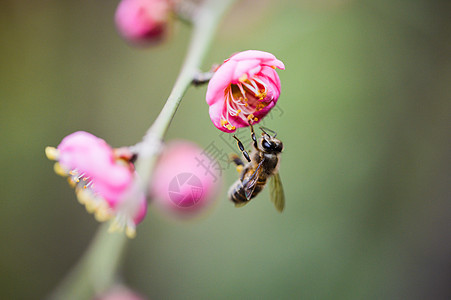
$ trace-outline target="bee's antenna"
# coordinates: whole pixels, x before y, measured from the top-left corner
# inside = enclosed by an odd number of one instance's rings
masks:
[[[260,131],[261,129],[263,133],[267,135],[270,135],[265,131],[268,131],[274,134],[273,137],[275,138],[277,134],[275,131],[265,127],[260,127]]]

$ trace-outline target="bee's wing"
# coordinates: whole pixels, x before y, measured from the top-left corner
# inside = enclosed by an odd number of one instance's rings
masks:
[[[236,203],[235,204],[236,209],[237,208],[242,207],[248,203],[250,202],[248,201],[244,201],[246,202]]]
[[[263,160],[262,160],[257,167],[254,172],[250,177],[249,179],[244,182],[243,183],[245,194],[247,200],[250,200],[257,185],[258,179],[263,169],[261,166],[262,166],[263,162]]]
[[[270,198],[273,203],[278,211],[281,212],[283,211],[285,204],[285,198],[284,194],[283,187],[279,173],[275,173],[272,177],[270,181]]]

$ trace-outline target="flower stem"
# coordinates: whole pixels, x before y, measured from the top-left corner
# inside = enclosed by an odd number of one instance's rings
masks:
[[[201,67],[202,61],[212,41],[217,26],[222,15],[235,0],[209,0],[203,4],[193,22],[194,27],[191,41],[188,52],[179,75],[171,92],[162,110],[153,124],[147,132],[139,146],[138,159],[135,165],[138,172],[143,183],[149,182],[153,168],[160,146],[162,140],[184,95]]]
[[[114,281],[116,272],[118,268],[125,249],[127,238],[124,234],[108,234],[109,223],[103,223],[98,230],[97,234],[80,260],[74,268],[57,288],[50,297],[51,300],[68,299],[91,299],[95,296],[105,291]]]
[[[162,110],[155,121],[145,135],[141,143],[137,144],[138,156],[135,166],[140,178],[140,187],[147,195],[147,186],[150,181],[157,157],[161,147],[161,142],[172,120],[183,97],[201,66],[202,61],[212,41],[216,29],[222,16],[228,8],[235,0],[207,0],[199,9],[197,16],[193,19],[193,32],[187,55],[175,84]],[[113,283],[124,252],[127,240],[124,234],[111,234],[107,233],[109,224],[105,223],[101,225],[96,235],[88,249],[74,268],[50,297],[50,299],[90,299],[109,288]]]

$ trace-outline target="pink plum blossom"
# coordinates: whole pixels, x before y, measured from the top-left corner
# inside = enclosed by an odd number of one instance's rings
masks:
[[[279,77],[275,69],[285,69],[284,64],[273,55],[266,52],[254,50],[248,50],[234,55],[225,61],[215,72],[208,85],[206,99],[209,109],[210,117],[216,127],[225,132],[234,132],[236,128],[249,126],[250,123],[254,124],[260,122],[263,117],[274,107],[279,97],[281,86]]]
[[[157,207],[177,217],[190,217],[204,211],[212,204],[221,184],[220,169],[218,162],[211,158],[202,148],[191,142],[181,140],[177,140],[170,143],[166,146],[157,163],[150,188],[150,194]]]
[[[97,220],[102,221],[113,219],[112,229],[119,230],[126,229],[127,235],[131,237],[135,235],[135,226],[144,219],[147,209],[146,199],[143,193],[137,195],[140,199],[139,208],[123,210],[125,198],[130,195],[134,180],[136,176],[133,165],[130,161],[132,154],[123,148],[114,150],[103,140],[87,132],[79,131],[66,136],[57,148],[47,147],[46,154],[49,159],[56,160],[55,167],[55,172],[60,175],[68,177],[69,182],[75,189],[79,202],[86,206],[87,211],[94,214]]]
[[[168,0],[122,0],[118,5],[115,16],[116,25],[121,35],[127,40],[136,44],[147,44],[161,40],[165,33],[167,28],[167,24],[170,10],[170,4]]]
[[[96,300],[145,300],[146,298],[141,295],[137,294],[136,292],[125,286],[121,285],[115,285],[107,290],[106,292],[95,298],[93,299]]]

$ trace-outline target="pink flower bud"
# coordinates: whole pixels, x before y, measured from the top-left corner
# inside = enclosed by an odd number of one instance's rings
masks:
[[[206,96],[207,103],[210,107],[209,109],[210,117],[216,127],[225,132],[234,132],[236,128],[249,126],[249,123],[255,124],[261,121],[275,105],[279,97],[281,88],[279,76],[275,70],[276,68],[285,69],[284,64],[269,53],[261,51],[249,50],[234,55],[224,62],[215,72],[209,83]]]
[[[56,160],[55,167],[55,172],[62,176],[68,176],[69,184],[75,188],[79,202],[83,204],[90,213],[94,213],[97,220],[102,221],[113,219],[112,229],[121,231],[125,228],[128,236],[132,237],[135,233],[135,226],[144,219],[147,209],[147,204],[143,192],[135,196],[140,200],[136,202],[135,207],[131,208],[124,203],[133,193],[132,189],[136,175],[133,164],[126,157],[125,150],[115,151],[103,140],[87,132],[79,131],[65,137],[57,148],[47,147],[46,154],[49,159]]]
[[[192,142],[178,140],[170,143],[165,147],[154,171],[151,186],[151,195],[156,205],[164,211],[168,212],[177,217],[189,217],[203,211],[212,204],[221,183],[219,163],[208,156],[202,149]]]
[[[160,41],[166,31],[167,24],[170,8],[168,0],[122,0],[118,5],[115,16],[116,25],[121,35],[127,40],[136,44],[147,44]]]

